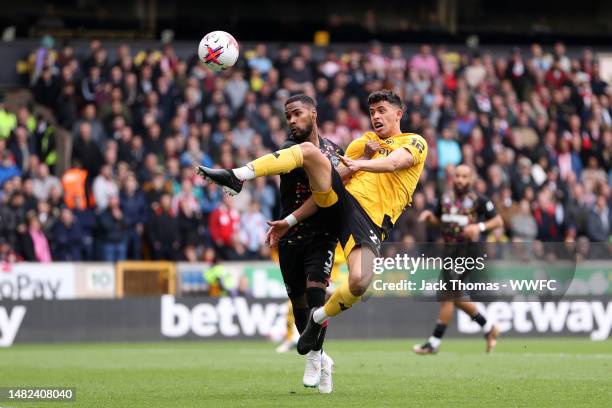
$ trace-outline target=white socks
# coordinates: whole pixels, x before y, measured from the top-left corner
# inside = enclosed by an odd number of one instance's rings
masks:
[[[322,350],[311,350],[311,351],[307,353],[307,358],[310,359],[317,360],[321,360],[322,356]]]
[[[234,174],[238,179],[242,181],[251,180],[255,178],[256,178],[255,172],[253,168],[248,164],[246,165],[232,170]]]
[[[492,329],[493,325],[493,323],[489,320],[488,319],[486,323],[482,328],[482,329],[484,333],[488,333]]]
[[[314,311],[313,316],[313,320],[318,324],[323,324],[328,318],[328,317],[325,312],[324,307],[320,307]]]
[[[441,339],[433,336],[432,336],[430,337],[429,337],[428,341],[431,345],[432,347],[436,349],[439,348],[439,347],[441,343]]]

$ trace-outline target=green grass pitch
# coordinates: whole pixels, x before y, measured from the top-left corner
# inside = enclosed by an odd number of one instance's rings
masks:
[[[0,350],[0,386],[71,386],[77,388],[77,401],[69,403],[0,402],[0,407],[217,407],[247,406],[294,407],[356,407],[393,406],[428,407],[546,407],[612,406],[612,341],[596,342],[580,339],[502,339],[493,354],[484,354],[484,340],[472,339],[446,340],[437,356],[415,356],[409,350],[414,341],[328,341],[325,349],[335,359],[334,394],[321,396],[316,389],[306,389],[300,384],[305,360],[295,353],[275,354],[273,344],[258,341],[180,342],[107,344],[20,345]]]

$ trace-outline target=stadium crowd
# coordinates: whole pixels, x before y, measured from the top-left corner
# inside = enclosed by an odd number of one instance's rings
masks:
[[[589,49],[578,57],[569,57],[561,42],[548,51],[536,44],[527,49],[511,49],[506,57],[472,52],[459,53],[423,45],[411,55],[397,45],[387,50],[373,42],[368,51],[326,52],[322,59],[314,59],[311,46],[282,47],[272,56],[264,43],[244,52],[236,68],[215,75],[196,59],[180,59],[170,44],[155,50],[136,50],[125,44],[118,47],[113,61],[101,41],[91,40],[88,54],[78,55],[69,43],[57,47],[48,36],[30,56],[29,85],[36,102],[52,110],[60,126],[72,132],[71,168],[64,174],[53,175],[53,164],[57,159],[49,125],[25,105],[12,112],[0,104],[0,259],[7,261],[162,259],[258,259],[270,256],[265,241],[266,221],[279,213],[278,178],[257,179],[235,197],[224,196],[215,185],[205,185],[192,171],[197,164],[239,167],[255,157],[278,148],[288,135],[282,105],[289,95],[303,91],[317,100],[320,133],[343,147],[371,128],[366,105],[368,92],[383,88],[394,89],[405,102],[402,130],[421,134],[430,143],[426,168],[410,208],[398,220],[391,240],[423,242],[436,239],[436,233],[417,221],[420,210],[435,207],[441,191],[449,186],[454,165],[464,162],[474,167],[479,175],[474,188],[492,197],[507,226],[489,233],[488,241],[581,241],[612,242],[611,184],[612,180],[612,89],[600,78],[598,61]]]

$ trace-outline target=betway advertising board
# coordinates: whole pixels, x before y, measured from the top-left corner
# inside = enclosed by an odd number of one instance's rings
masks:
[[[22,343],[133,341],[232,339],[266,339],[272,334],[284,329],[286,321],[287,302],[280,299],[262,299],[238,297],[211,298],[197,297],[179,298],[169,295],[159,297],[142,297],[119,299],[35,300],[15,301],[3,300],[0,304],[0,347]],[[488,318],[497,323],[505,336],[514,337],[535,336],[579,336],[597,340],[609,339],[612,328],[612,302],[608,297],[588,300],[565,300],[557,302],[496,302],[478,305]],[[329,338],[420,338],[429,333],[439,307],[437,303],[418,301],[412,298],[380,298],[372,297],[332,320],[328,332]],[[457,314],[447,332],[450,337],[481,336],[479,328],[462,314]]]

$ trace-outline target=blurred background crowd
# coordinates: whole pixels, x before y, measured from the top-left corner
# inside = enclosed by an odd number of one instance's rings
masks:
[[[416,221],[421,210],[435,207],[442,191],[449,188],[454,165],[465,162],[476,169],[475,189],[493,199],[506,227],[487,234],[488,242],[573,241],[612,242],[611,184],[612,180],[612,89],[599,77],[600,64],[588,48],[578,55],[568,55],[562,42],[550,47],[509,48],[501,55],[484,52],[458,52],[424,44],[411,54],[401,47],[372,43],[361,50],[327,51],[317,57],[309,45],[280,46],[271,52],[264,43],[241,51],[241,59],[234,69],[215,75],[194,57],[186,59],[178,57],[171,43],[154,50],[135,49],[126,43],[110,51],[101,41],[91,40],[88,52],[78,54],[73,46],[46,37],[32,53],[23,80],[37,103],[52,111],[59,125],[71,133],[70,167],[62,174],[53,174],[57,154],[50,124],[34,114],[31,105],[10,109],[0,103],[0,259],[9,261],[24,260],[35,261],[153,259],[196,260],[269,258],[269,249],[265,243],[266,221],[279,216],[278,177],[249,182],[241,194],[231,198],[194,175],[193,168],[198,165],[236,167],[277,148],[288,136],[283,110],[285,99],[302,91],[317,100],[320,135],[344,147],[371,128],[366,105],[368,92],[384,88],[394,89],[405,102],[402,131],[421,134],[429,142],[429,154],[421,181],[410,206],[395,225],[391,241],[422,242],[438,239],[437,232]]]

